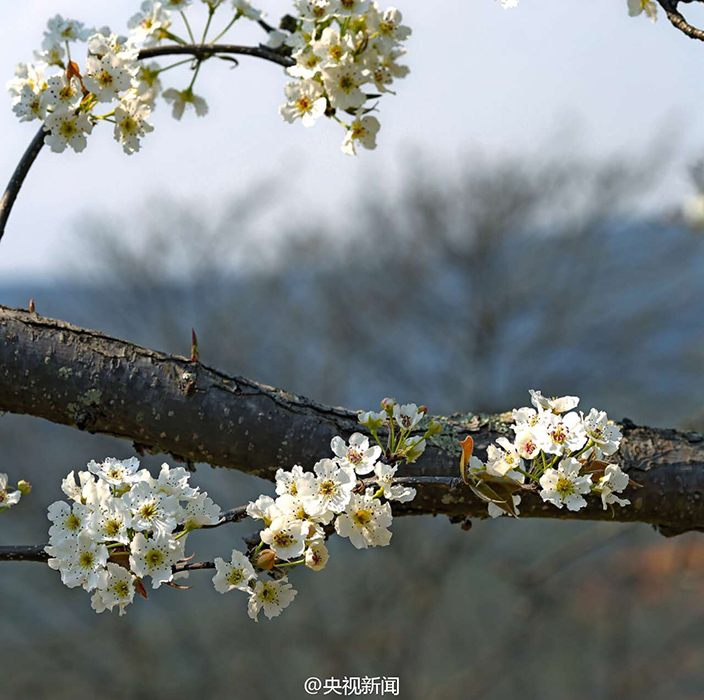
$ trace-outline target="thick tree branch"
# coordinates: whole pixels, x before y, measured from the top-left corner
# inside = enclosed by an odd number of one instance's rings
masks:
[[[229,44],[221,44],[193,45],[166,45],[141,50],[138,56],[139,61],[169,55],[192,55],[195,59],[202,61],[217,55],[244,55],[260,58],[287,67],[295,63],[289,56],[262,46],[255,47]],[[16,199],[27,175],[43,146],[45,133],[42,125],[36,134],[18,164],[8,184],[0,202],[0,242],[3,237],[8,219]]]
[[[177,460],[230,468],[272,480],[277,469],[299,464],[310,469],[315,462],[329,454],[330,440],[336,435],[347,436],[360,429],[354,411],[321,405],[315,401],[177,357],[155,352],[106,335],[27,312],[0,306],[0,411],[31,415],[89,432],[106,434],[133,441],[135,451],[170,454]],[[642,488],[626,492],[634,505],[605,512],[598,498],[592,498],[589,506],[575,514],[543,503],[537,494],[526,493],[521,504],[521,516],[652,523],[667,535],[704,528],[704,435],[637,426],[624,419],[624,439],[617,460]],[[486,505],[475,498],[458,480],[458,440],[470,432],[482,457],[488,444],[511,430],[506,415],[459,414],[437,417],[444,430],[429,440],[427,449],[417,463],[403,469],[419,492],[415,501],[397,506],[396,514],[445,514],[454,519],[486,517]]]

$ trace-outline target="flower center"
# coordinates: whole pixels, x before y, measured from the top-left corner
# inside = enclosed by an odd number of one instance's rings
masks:
[[[563,499],[575,492],[574,484],[566,477],[560,477],[556,485],[555,489],[557,492]]]
[[[145,555],[145,560],[149,567],[153,569],[160,565],[164,559],[164,555],[160,550],[156,549],[152,549]]]
[[[359,526],[364,527],[368,525],[371,521],[371,512],[367,510],[359,510],[354,513],[353,518],[354,522]]]
[[[241,583],[244,579],[244,575],[242,569],[232,569],[227,577],[227,581],[232,585],[236,586]]]

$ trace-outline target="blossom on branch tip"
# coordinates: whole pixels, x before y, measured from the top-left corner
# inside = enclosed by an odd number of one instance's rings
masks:
[[[191,105],[194,109],[197,116],[205,116],[208,112],[208,106],[204,98],[194,94],[190,88],[181,91],[171,88],[163,92],[163,98],[168,102],[172,103],[172,116],[179,121],[182,117],[186,106]]]
[[[233,549],[230,562],[226,562],[220,557],[214,559],[217,574],[212,578],[215,589],[220,593],[223,594],[233,590],[249,591],[249,582],[256,578],[256,573],[249,559],[241,552]]]
[[[289,606],[298,592],[288,583],[286,578],[276,581],[257,581],[254,589],[250,594],[248,606],[248,614],[256,623],[260,611],[263,611],[265,616],[270,619],[280,614],[282,610]]]

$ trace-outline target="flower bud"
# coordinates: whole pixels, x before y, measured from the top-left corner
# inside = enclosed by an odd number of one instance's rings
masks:
[[[28,495],[32,491],[32,487],[29,482],[24,480],[20,480],[17,484],[17,488],[21,493],[23,495]]]
[[[276,559],[276,554],[273,550],[269,549],[263,549],[259,554],[256,560],[256,564],[257,568],[264,570],[269,571],[274,567]]]
[[[424,414],[425,415],[427,415],[428,411],[428,410],[427,406],[423,405],[422,405],[418,407],[418,411]]]
[[[443,429],[443,427],[441,423],[435,420],[431,420],[426,434],[429,436],[435,435],[441,433]]]
[[[396,403],[393,398],[386,398],[381,401],[381,408],[388,413],[386,414],[392,415],[393,410]]]

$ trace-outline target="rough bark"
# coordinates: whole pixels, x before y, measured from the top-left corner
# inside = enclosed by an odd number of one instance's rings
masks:
[[[170,356],[60,321],[0,306],[0,411],[30,415],[90,432],[110,435],[132,441],[137,452],[170,454],[176,461],[211,464],[273,479],[276,470],[298,464],[308,468],[328,453],[331,439],[336,435],[346,436],[360,429],[355,413],[345,408],[327,406],[286,391],[227,374],[185,358]],[[651,523],[666,535],[704,528],[704,435],[639,426],[624,418],[621,424],[625,436],[616,460],[642,488],[628,490],[633,506],[604,511],[595,497],[587,508],[573,514],[542,503],[537,494],[526,494],[521,505],[521,516]],[[459,520],[486,516],[486,505],[474,497],[458,478],[459,439],[469,433],[474,437],[477,453],[482,457],[489,443],[510,430],[507,414],[493,416],[469,413],[435,417],[443,426],[443,432],[429,440],[428,447],[417,463],[404,468],[404,476],[419,490],[416,500],[397,509],[398,514],[443,514]]]

